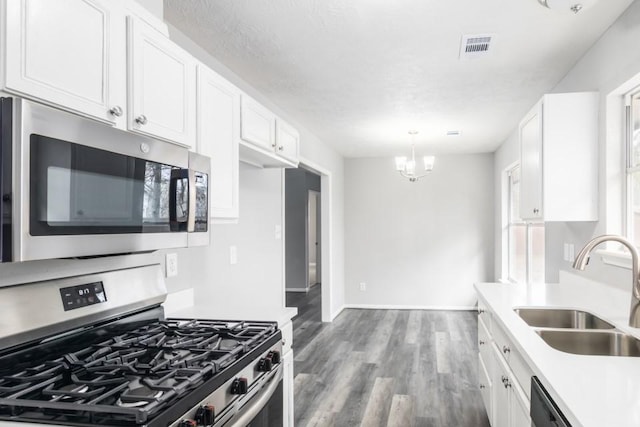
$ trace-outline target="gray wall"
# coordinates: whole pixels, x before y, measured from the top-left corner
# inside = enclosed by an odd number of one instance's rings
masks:
[[[306,241],[306,229],[308,194],[309,190],[320,191],[320,177],[303,169],[286,169],[285,174],[285,211],[286,285],[287,289],[307,289],[306,270],[306,256],[307,252]]]
[[[545,256],[546,280],[550,282],[558,280],[560,270],[571,270],[570,262],[563,261],[563,243],[574,243],[577,252],[592,236],[607,233],[619,234],[621,229],[621,216],[619,207],[621,203],[622,160],[620,156],[623,142],[619,131],[622,125],[620,112],[610,106],[621,105],[622,100],[614,94],[619,87],[640,72],[640,50],[636,47],[640,36],[640,2],[635,1],[553,89],[549,92],[599,91],[600,95],[599,169],[595,172],[599,177],[599,221],[576,223],[547,223],[545,234]],[[589,266],[581,275],[625,289],[630,288],[630,275],[628,270],[603,264],[599,256],[592,256]],[[495,153],[496,165],[495,179],[496,195],[500,194],[500,173],[508,165],[518,160],[519,152],[516,128],[513,133]],[[500,277],[502,268],[500,248],[501,233],[500,229],[501,217],[497,218],[495,231],[496,247],[496,277]],[[500,214],[499,201],[496,197],[496,212]],[[608,107],[607,99],[613,101]]]
[[[492,234],[494,214],[493,207],[494,189],[492,180],[493,172],[493,155],[489,154],[437,156],[434,170],[429,176],[413,184],[395,172],[393,158],[369,158],[347,159],[345,176],[346,300],[348,305],[403,307],[468,308],[475,304],[474,282],[490,281],[494,280],[493,271],[494,242]],[[360,291],[359,282],[366,282],[366,291]]]

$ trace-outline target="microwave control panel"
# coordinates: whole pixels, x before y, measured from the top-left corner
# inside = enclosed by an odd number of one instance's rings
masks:
[[[100,303],[107,302],[107,297],[102,282],[94,282],[92,283],[70,287],[61,288],[60,292],[62,299],[64,310],[67,311]]]

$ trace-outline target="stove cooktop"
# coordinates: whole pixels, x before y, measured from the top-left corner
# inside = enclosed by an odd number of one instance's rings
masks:
[[[261,353],[280,338],[276,323],[270,322],[236,322],[182,319],[168,319],[108,325],[78,332],[17,350],[0,357],[0,420],[22,421],[64,425],[153,426],[166,426],[189,407],[210,393],[253,360],[253,355]]]

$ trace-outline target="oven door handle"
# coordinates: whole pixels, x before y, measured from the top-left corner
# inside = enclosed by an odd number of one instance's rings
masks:
[[[277,389],[279,384],[283,377],[282,366],[281,364],[269,381],[269,385],[265,387],[256,395],[250,400],[249,404],[242,408],[233,418],[230,427],[246,427],[267,404]]]

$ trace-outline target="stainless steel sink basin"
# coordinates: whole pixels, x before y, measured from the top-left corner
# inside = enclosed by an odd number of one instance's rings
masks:
[[[588,312],[578,310],[562,309],[538,308],[517,308],[513,310],[529,325],[533,327],[546,328],[590,329],[614,329],[613,325]]]
[[[564,352],[583,355],[621,356],[640,357],[640,341],[634,337],[623,333],[614,331],[578,330],[563,330],[541,329],[535,331],[547,344],[556,349]]]

